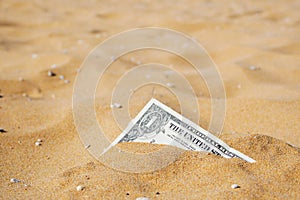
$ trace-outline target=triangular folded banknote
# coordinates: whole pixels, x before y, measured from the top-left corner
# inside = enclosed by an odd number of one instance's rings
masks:
[[[105,149],[102,155],[108,151],[113,146],[122,142],[140,142],[158,144],[171,145],[186,150],[199,151],[211,153],[222,156],[226,158],[239,158],[252,163],[257,161],[230,147],[220,139],[170,108],[157,100],[152,98],[139,113],[129,124],[125,130],[113,141],[109,147]]]

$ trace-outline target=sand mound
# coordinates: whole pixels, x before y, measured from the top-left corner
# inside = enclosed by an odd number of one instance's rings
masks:
[[[132,199],[142,196],[163,199],[185,199],[198,199],[200,195],[204,198],[224,199],[251,198],[284,198],[295,199],[299,198],[298,190],[300,186],[299,178],[300,174],[300,150],[279,140],[264,135],[232,136],[224,135],[223,139],[235,148],[257,160],[253,165],[238,159],[227,159],[211,155],[204,156],[196,152],[186,152],[174,163],[156,172],[136,174],[117,171],[108,167],[93,159],[86,159],[86,155],[80,146],[78,137],[67,138],[60,144],[55,144],[56,150],[51,148],[46,139],[44,144],[37,150],[32,150],[26,153],[27,158],[19,157],[20,161],[31,160],[30,166],[24,167],[16,166],[10,170],[1,168],[7,172],[1,178],[3,192],[13,198],[32,197],[70,199],[68,198],[109,199],[115,198],[122,199]],[[9,183],[9,173],[13,175],[31,186],[24,187],[22,183]],[[75,190],[78,185],[84,186],[84,190],[80,192]],[[63,149],[64,159],[54,158],[63,155],[57,151]],[[238,184],[240,188],[232,189],[231,184]],[[48,156],[42,156],[42,152],[48,152]],[[123,144],[134,146],[138,144]]]

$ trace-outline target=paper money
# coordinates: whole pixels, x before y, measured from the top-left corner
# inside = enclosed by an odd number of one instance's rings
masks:
[[[111,144],[102,154],[108,151],[113,146],[122,142],[140,142],[158,144],[171,145],[185,150],[202,151],[222,156],[226,158],[239,158],[252,163],[257,161],[232,148],[215,136],[199,126],[162,103],[155,99],[151,99],[136,117],[130,122],[128,126]]]

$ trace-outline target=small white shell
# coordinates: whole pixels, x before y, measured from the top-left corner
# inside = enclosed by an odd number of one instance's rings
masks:
[[[241,187],[237,184],[232,184],[231,187],[232,189],[236,189]]]

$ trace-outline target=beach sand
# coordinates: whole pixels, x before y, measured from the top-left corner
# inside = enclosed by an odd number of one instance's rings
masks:
[[[197,1],[109,1],[57,1],[24,1],[10,0],[0,2],[0,126],[5,130],[0,133],[0,199],[135,199],[142,196],[155,199],[300,199],[300,71],[300,1],[229,1],[220,4],[217,0]],[[143,173],[127,173],[110,168],[92,157],[84,147],[75,128],[72,112],[72,96],[73,86],[78,70],[85,58],[96,45],[113,35],[129,29],[151,26],[169,28],[182,32],[195,38],[207,51],[217,65],[226,90],[226,116],[223,131],[220,138],[236,149],[256,160],[253,164],[237,159],[227,159],[213,155],[203,155],[196,152],[185,152],[173,163],[155,172]],[[149,50],[142,52],[137,52],[121,57],[107,70],[96,91],[96,111],[98,120],[104,125],[104,129],[111,141],[122,132],[112,117],[110,105],[111,92],[120,77],[128,70],[135,66],[137,61],[144,63],[155,62],[171,65],[190,81],[196,92],[201,117],[199,125],[207,129],[211,115],[211,101],[205,82],[197,75],[187,63],[168,53]],[[181,111],[175,96],[160,86],[146,86],[135,92],[130,99],[130,113],[133,118],[153,96],[175,110]],[[140,144],[122,144],[123,149],[140,149]],[[52,77],[47,76],[50,69],[57,75]],[[75,190],[78,185],[84,186],[81,191]],[[69,82],[58,79],[61,74]],[[22,182],[11,183],[13,177]],[[240,188],[232,189],[232,184],[238,184]],[[34,144],[41,138],[40,147]]]

